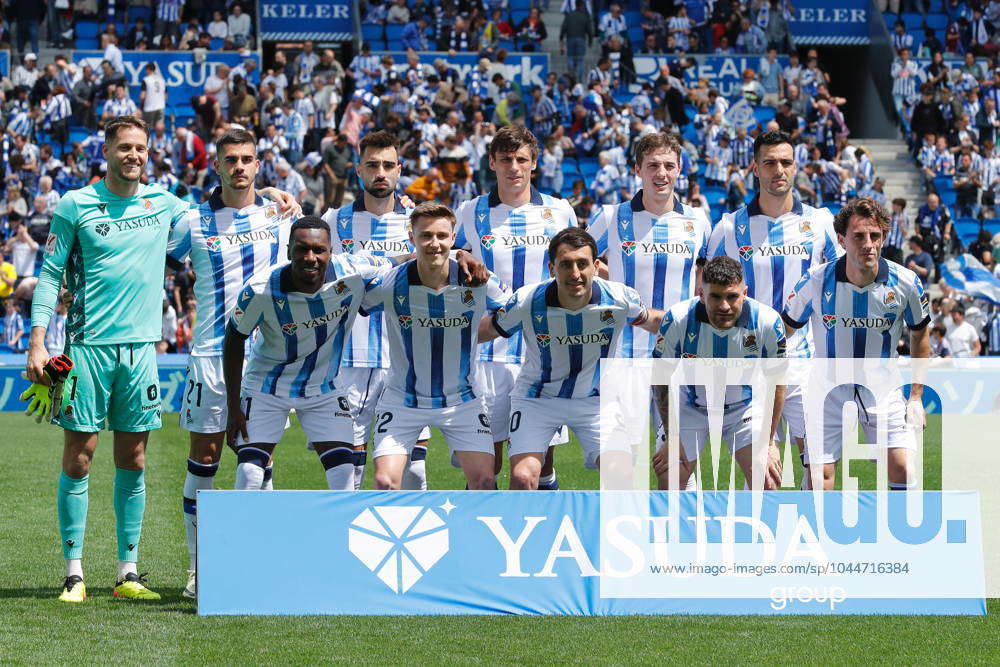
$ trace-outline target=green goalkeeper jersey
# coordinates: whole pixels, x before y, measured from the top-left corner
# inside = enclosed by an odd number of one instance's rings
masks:
[[[156,185],[140,185],[134,196],[122,198],[112,193],[102,179],[96,184],[68,192],[60,201],[55,210],[32,307],[32,326],[47,327],[56,301],[64,273],[68,290],[75,298],[67,314],[66,329],[67,342],[76,345],[100,345],[126,343],[155,342],[161,340],[164,266],[168,235],[174,223],[192,206]]]

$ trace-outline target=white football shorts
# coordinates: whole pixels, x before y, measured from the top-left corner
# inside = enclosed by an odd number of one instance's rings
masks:
[[[239,444],[272,444],[280,442],[291,410],[295,411],[309,442],[353,442],[353,421],[348,401],[343,393],[335,391],[309,398],[292,398],[276,396],[244,388],[241,397],[241,406],[247,419],[248,440],[239,439]]]
[[[389,368],[340,367],[336,381],[337,388],[346,393],[354,418],[354,446],[366,445],[371,436],[372,424],[379,398],[383,392],[389,373]],[[430,440],[430,429],[425,426],[418,436],[417,440]]]
[[[602,450],[600,439],[600,396],[583,398],[511,398],[510,437],[509,453],[511,457],[522,454],[535,453],[544,456],[554,435],[565,427],[572,429],[580,444],[584,454],[584,466],[589,469],[596,469],[601,452],[615,451],[632,452],[627,442],[607,443]]]
[[[878,397],[874,404],[870,393],[856,390],[853,385],[842,385],[832,390],[824,403],[822,431],[823,435],[822,452],[815,452],[807,439],[805,463],[833,463],[842,459],[843,433],[848,432],[848,438],[855,438],[859,421],[866,439],[873,449],[883,447],[888,449],[903,448],[916,451],[916,442],[913,432],[906,422],[906,402],[900,389],[885,397]],[[886,419],[886,442],[878,443],[878,424],[881,419]],[[851,400],[856,404],[856,412],[849,410],[846,420],[843,415],[843,405]]]
[[[400,454],[409,456],[422,430],[429,425],[440,429],[451,451],[471,451],[495,454],[489,420],[483,399],[479,398],[454,406],[442,408],[413,408],[404,405],[403,397],[396,392],[390,390],[383,393],[376,410],[374,439],[375,443],[373,458],[388,455]]]

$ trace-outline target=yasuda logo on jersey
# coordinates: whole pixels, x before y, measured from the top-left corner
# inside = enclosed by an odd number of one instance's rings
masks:
[[[278,240],[274,231],[266,229],[252,231],[233,234],[211,236],[205,239],[208,250],[212,252],[220,252],[225,246],[230,248],[260,242],[269,242],[276,243]]]
[[[406,315],[398,315],[398,321],[400,325],[403,329],[409,329],[412,324],[412,316]]]
[[[345,253],[364,252],[376,252],[398,254],[405,254],[411,251],[408,241],[396,240],[397,241],[381,240],[368,240],[348,238],[341,241],[342,248]]]
[[[221,239],[217,236],[214,236],[206,238],[206,246],[208,250],[213,252],[217,252],[221,249],[222,245]]]
[[[627,256],[631,256],[635,251],[637,244],[633,241],[625,241],[621,243],[622,250]]]
[[[355,243],[353,239],[343,239],[341,242],[342,250],[346,253],[352,253],[355,247]]]
[[[828,330],[833,328],[836,323],[836,316],[831,314],[823,315],[822,319],[825,326]]]
[[[555,342],[561,345],[590,345],[594,344],[605,345],[609,345],[611,341],[611,337],[605,332],[597,332],[599,333],[577,334],[562,336],[555,336]]]
[[[485,249],[491,249],[496,242],[496,238],[492,235],[484,235],[481,239],[481,243]]]
[[[551,342],[551,338],[549,334],[536,334],[536,341],[540,347],[547,348]]]
[[[298,325],[294,323],[288,323],[281,326],[282,330],[284,334],[290,336],[295,334],[298,328]]]

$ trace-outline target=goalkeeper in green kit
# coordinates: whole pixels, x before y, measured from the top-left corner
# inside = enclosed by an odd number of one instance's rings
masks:
[[[154,345],[161,338],[164,262],[168,236],[174,224],[191,206],[156,185],[143,185],[140,181],[147,162],[148,126],[133,116],[120,116],[106,123],[104,152],[108,175],[98,183],[66,193],[55,210],[32,307],[32,325],[26,375],[35,385],[27,392],[47,403],[42,386],[59,379],[53,368],[67,368],[57,357],[51,364],[43,340],[63,279],[73,297],[66,321],[66,351],[73,366],[58,389],[51,390],[51,421],[64,429],[64,447],[57,496],[58,519],[67,570],[60,601],[81,602],[87,598],[81,563],[88,505],[88,473],[100,432],[105,426],[114,432],[114,505],[116,520],[118,571],[113,594],[121,599],[156,600],[161,596],[147,588],[136,566],[145,503],[144,458],[149,431],[161,427],[161,407]],[[292,199],[272,190],[269,194],[288,208]]]

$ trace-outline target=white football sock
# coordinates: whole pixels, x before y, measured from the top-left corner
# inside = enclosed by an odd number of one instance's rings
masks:
[[[242,462],[237,465],[234,489],[239,490],[260,490],[263,483],[264,473],[264,469],[258,464],[254,462]]]
[[[124,580],[127,574],[132,573],[137,574],[136,562],[132,561],[123,561],[119,560],[117,568],[118,570],[117,577],[117,581],[120,582]]]
[[[83,577],[82,559],[66,559],[66,577],[76,576]]]
[[[209,490],[214,488],[214,482],[215,474],[218,468],[218,464],[200,464],[189,459],[187,460],[188,471],[186,475],[183,490],[184,513],[183,513],[189,557],[189,569],[195,569],[196,565],[196,503],[198,490]]]
[[[346,447],[337,447],[326,452],[320,456],[320,460],[324,467],[329,489],[334,490],[351,491],[355,490],[355,477],[354,454],[353,449]]]

